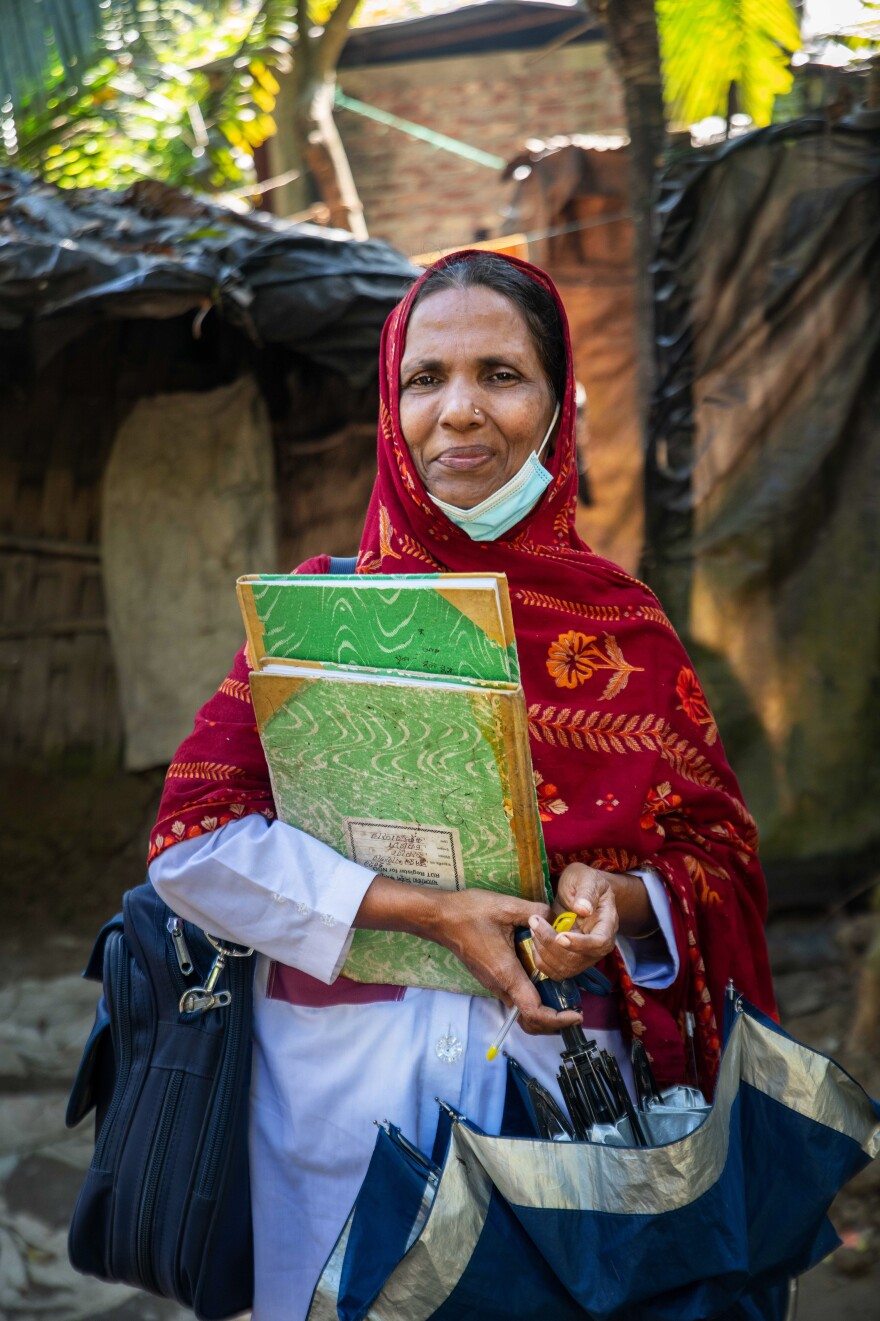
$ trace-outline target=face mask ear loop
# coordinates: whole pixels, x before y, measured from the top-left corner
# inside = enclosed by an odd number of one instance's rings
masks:
[[[548,443],[560,413],[561,406],[559,401],[557,401],[552,419],[541,445],[535,453],[535,457],[540,460],[542,454]]]

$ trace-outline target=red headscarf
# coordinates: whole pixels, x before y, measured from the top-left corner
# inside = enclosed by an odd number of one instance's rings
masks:
[[[691,664],[656,598],[645,586],[591,551],[575,533],[576,487],[574,374],[566,317],[559,295],[546,274],[525,262],[503,257],[545,288],[556,303],[565,331],[567,374],[555,449],[547,464],[553,480],[534,510],[495,542],[475,542],[432,504],[412,462],[399,422],[399,369],[410,311],[424,275],[390,316],[382,334],[377,475],[357,560],[360,573],[490,572],[508,575],[540,810],[551,869],[555,875],[575,860],[615,873],[649,865],[661,875],[669,893],[681,964],[679,976],[669,991],[653,992],[634,987],[617,959],[630,1031],[645,1040],[661,1082],[681,1081],[685,1072],[683,1041],[685,1013],[694,1013],[700,1080],[711,1090],[720,1054],[719,1023],[727,981],[768,1013],[775,1010],[763,930],[767,894],[756,855],[756,831],[724,755],[714,721]],[[170,844],[255,810],[274,815],[268,778],[248,703],[246,663],[241,653],[232,674],[202,712],[171,767],[150,856]],[[327,571],[326,556],[302,564],[300,571]],[[467,251],[442,259],[437,266],[479,255]]]

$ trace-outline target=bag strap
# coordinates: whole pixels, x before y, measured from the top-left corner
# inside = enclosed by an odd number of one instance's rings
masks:
[[[330,561],[329,574],[336,575],[354,574],[356,570],[357,557],[338,557],[331,556]]]

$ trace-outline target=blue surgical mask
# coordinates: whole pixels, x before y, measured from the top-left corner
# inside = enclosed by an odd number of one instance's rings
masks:
[[[543,440],[537,450],[532,452],[518,471],[498,490],[470,509],[463,509],[445,502],[431,495],[431,499],[446,515],[455,524],[476,541],[494,541],[521,520],[536,504],[552,480],[551,475],[539,460],[548,442],[560,412],[560,405],[557,401],[553,417]]]

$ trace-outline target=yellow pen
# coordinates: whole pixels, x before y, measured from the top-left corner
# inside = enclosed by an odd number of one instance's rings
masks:
[[[513,1007],[508,1013],[497,1036],[487,1052],[486,1057],[488,1061],[494,1060],[498,1055],[503,1042],[519,1016],[519,1011],[518,1007]],[[554,930],[560,933],[569,931],[577,921],[577,914],[568,910],[558,916],[553,925]],[[532,982],[537,980],[543,975],[535,969],[531,975]]]

